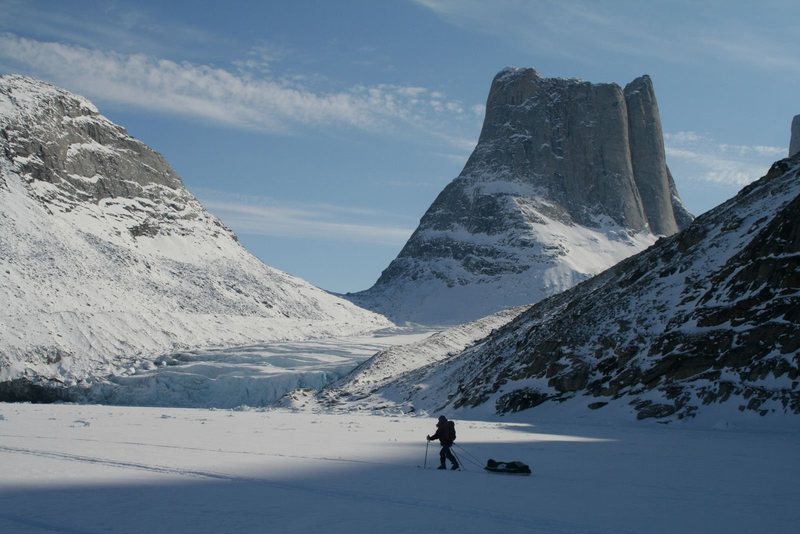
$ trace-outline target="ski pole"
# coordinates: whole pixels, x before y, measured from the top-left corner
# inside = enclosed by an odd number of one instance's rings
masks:
[[[428,450],[430,441],[428,440],[426,440],[426,447],[425,458],[423,468],[426,469],[427,461]]]
[[[455,452],[451,447],[451,452],[456,459],[457,463],[458,461],[459,468],[465,471],[466,471],[465,467],[458,455]]]

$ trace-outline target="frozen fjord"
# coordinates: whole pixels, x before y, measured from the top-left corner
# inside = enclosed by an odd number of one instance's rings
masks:
[[[703,425],[612,422],[595,418],[545,419],[533,424],[500,419],[493,421],[457,420],[464,472],[420,470],[425,454],[425,435],[432,430],[435,418],[270,409],[239,411],[197,409],[54,405],[0,404],[0,502],[0,532],[152,532],[197,531],[361,532],[379,525],[382,532],[408,532],[426,530],[467,532],[790,532],[799,520],[797,478],[800,472],[798,431],[758,429],[717,430]],[[534,468],[532,478],[484,474],[464,451],[478,459],[524,460]],[[428,450],[428,467],[435,464],[436,446]]]

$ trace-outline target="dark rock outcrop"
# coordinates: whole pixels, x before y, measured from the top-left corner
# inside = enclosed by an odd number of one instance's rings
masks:
[[[800,115],[796,115],[793,119],[791,127],[791,132],[789,150],[789,157],[796,155],[800,150]]]
[[[133,198],[152,197],[156,201],[162,201],[161,195],[170,190],[183,190],[183,183],[160,155],[139,141],[129,136],[125,130],[105,119],[89,101],[59,90],[40,90],[35,94],[36,106],[25,106],[19,99],[32,97],[28,93],[37,83],[21,76],[7,75],[0,86],[0,97],[17,109],[17,119],[5,121],[2,129],[7,158],[17,163],[17,171],[30,179],[57,185],[50,190],[72,201],[87,201],[98,202],[103,199],[116,197]],[[46,202],[53,199],[41,199]]]

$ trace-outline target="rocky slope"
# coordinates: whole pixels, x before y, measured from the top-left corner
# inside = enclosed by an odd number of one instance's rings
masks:
[[[453,323],[474,319],[509,306],[535,302],[576,284],[652,244],[658,235],[671,235],[692,220],[682,205],[666,165],[659,113],[651,81],[646,75],[621,88],[615,84],[593,84],[576,80],[542,78],[532,69],[506,69],[494,77],[479,142],[460,175],[443,190],[422,218],[418,229],[371,289],[347,297],[363,306],[383,312],[395,320],[428,323]]]
[[[108,374],[130,373],[153,365],[149,357],[172,350],[350,333],[388,326],[386,319],[332,296],[302,280],[266,266],[239,246],[234,235],[198,203],[162,157],[99,114],[89,101],[34,79],[10,75],[0,77],[0,330],[0,381],[55,379],[69,384]]]
[[[690,227],[568,291],[542,301],[470,348],[382,383],[354,402],[361,406],[398,406],[407,411],[483,411],[506,413],[566,405],[577,409],[620,410],[640,418],[654,418],[665,421],[694,416],[714,405],[731,413],[800,413],[800,154],[774,164],[766,176],[743,189],[736,197],[696,219]],[[354,401],[343,394],[326,400],[353,405]]]
[[[376,354],[342,378],[326,386],[317,397],[328,407],[335,407],[341,403],[350,407],[366,399],[370,408],[381,408],[371,404],[371,396],[373,392],[393,383],[399,376],[426,366],[430,366],[461,352],[468,347],[487,336],[512,320],[530,306],[522,306],[501,311],[474,321],[438,332],[418,342],[391,347]]]

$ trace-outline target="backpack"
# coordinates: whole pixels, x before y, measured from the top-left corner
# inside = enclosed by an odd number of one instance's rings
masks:
[[[446,428],[448,432],[449,436],[449,441],[455,441],[456,437],[455,423],[451,420],[448,420],[446,424]]]

